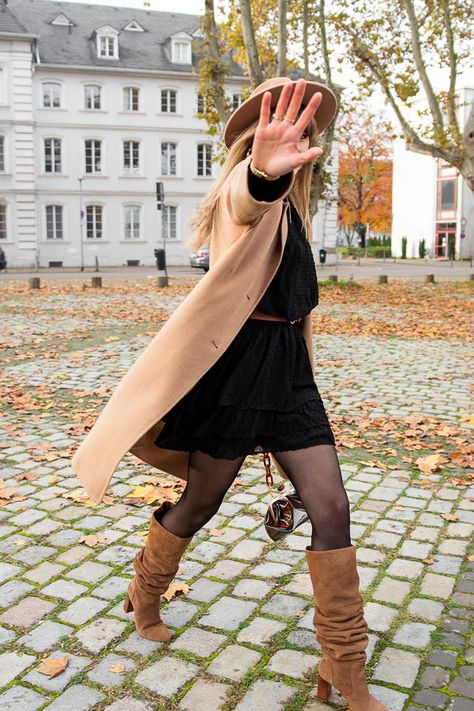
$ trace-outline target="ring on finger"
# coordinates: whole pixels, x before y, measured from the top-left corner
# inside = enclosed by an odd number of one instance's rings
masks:
[[[283,117],[279,115],[275,112],[273,114],[273,118],[274,118],[281,121],[285,117]]]
[[[285,117],[284,115],[283,120],[285,120],[293,124],[295,123],[296,119],[291,119],[286,116]]]

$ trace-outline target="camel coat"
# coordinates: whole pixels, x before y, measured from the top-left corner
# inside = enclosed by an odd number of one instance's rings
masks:
[[[296,172],[291,172],[280,196],[272,202],[258,201],[248,191],[247,168],[252,156],[247,156],[228,175],[219,200],[210,240],[210,269],[182,302],[121,379],[91,429],[80,443],[71,460],[72,469],[93,501],[100,504],[116,468],[125,454],[130,452],[147,464],[187,481],[190,452],[158,448],[153,442],[165,424],[161,419],[215,363],[231,343],[265,292],[280,264],[288,233],[287,213],[288,201],[284,199],[292,188]],[[303,332],[313,368],[312,321],[311,312],[304,316]],[[288,480],[286,473],[272,455],[272,460],[278,474]]]

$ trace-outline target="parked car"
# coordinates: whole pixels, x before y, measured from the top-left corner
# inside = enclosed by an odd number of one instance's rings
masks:
[[[191,253],[189,258],[191,267],[202,268],[206,273],[209,269],[209,248],[206,246],[202,246],[196,251]]]

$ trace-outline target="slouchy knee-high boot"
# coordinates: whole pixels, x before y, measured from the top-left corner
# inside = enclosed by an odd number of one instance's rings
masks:
[[[134,561],[135,576],[128,585],[128,594],[124,601],[123,609],[127,612],[134,611],[134,619],[137,632],[144,638],[156,641],[168,641],[171,637],[169,630],[162,621],[160,615],[160,597],[166,590],[178,571],[180,559],[193,537],[183,538],[176,536],[161,525],[159,520],[164,513],[175,505],[171,501],[165,501],[151,516],[148,534],[145,545],[136,555]]]
[[[388,711],[386,707],[370,694],[365,674],[366,652],[368,641],[367,631],[368,627],[363,615],[363,599],[359,589],[359,577],[356,565],[356,547],[353,545],[342,548],[325,550],[316,550],[306,547],[305,552],[314,594],[314,613],[313,622],[318,640],[324,654],[318,665],[318,682],[317,697],[324,701],[328,700],[332,684],[349,704],[348,711]]]

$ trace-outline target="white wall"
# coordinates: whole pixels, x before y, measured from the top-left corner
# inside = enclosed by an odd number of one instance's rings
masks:
[[[406,150],[404,140],[397,138],[394,142],[393,150],[392,225],[392,252],[394,256],[402,256],[402,237],[407,237],[407,258],[418,257],[418,244],[420,239],[425,239],[425,245],[428,249],[432,248],[434,240],[436,195],[436,164],[434,158]]]
[[[10,264],[12,251],[16,263],[29,265],[33,256],[36,236],[34,152],[33,145],[34,140],[31,63],[30,40],[10,39],[0,39],[0,65],[2,77],[2,90],[0,104],[0,131],[4,135],[5,147],[5,171],[0,174],[0,201],[7,206],[7,240],[1,240]]]

